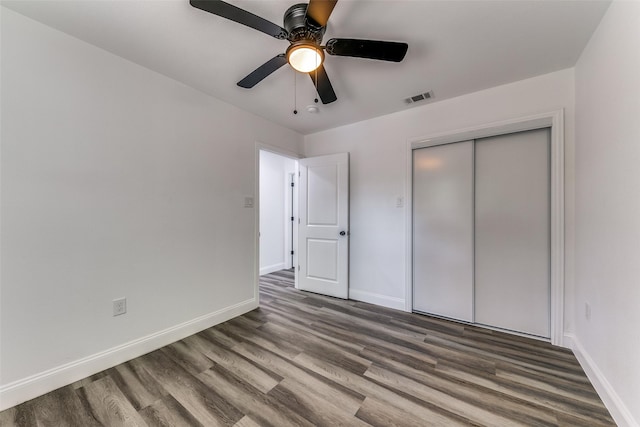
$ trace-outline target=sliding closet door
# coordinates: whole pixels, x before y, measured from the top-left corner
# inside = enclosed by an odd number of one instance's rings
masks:
[[[475,157],[475,322],[543,337],[550,337],[550,175],[549,171],[550,137],[548,128],[476,140]]]
[[[473,141],[457,143],[413,150],[413,202],[414,282],[413,309],[418,311],[471,322],[473,318]]]

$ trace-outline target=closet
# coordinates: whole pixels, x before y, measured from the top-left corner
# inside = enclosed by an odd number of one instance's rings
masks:
[[[549,127],[521,132],[427,147],[413,150],[413,305],[414,311],[546,338],[550,337],[550,134]]]

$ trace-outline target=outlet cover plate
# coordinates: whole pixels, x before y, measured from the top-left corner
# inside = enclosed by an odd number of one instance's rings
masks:
[[[126,313],[126,298],[121,298],[113,300],[113,316],[116,316],[121,315]]]

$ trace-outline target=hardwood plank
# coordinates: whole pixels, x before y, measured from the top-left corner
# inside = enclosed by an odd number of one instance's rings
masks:
[[[286,328],[276,324],[270,323],[262,327],[262,330],[295,345],[303,351],[317,355],[355,373],[360,374],[364,373],[371,364],[370,361],[358,355],[348,351],[330,342],[325,341],[311,334],[304,334],[298,330],[290,328]]]
[[[256,329],[263,325],[263,322],[253,320],[249,317],[243,316],[238,316],[226,322],[228,324],[239,326],[248,329]]]
[[[592,405],[599,406],[599,399],[591,390],[585,386],[576,386],[561,379],[557,379],[542,377],[536,375],[525,371],[514,369],[506,369],[498,368],[496,371],[496,377],[518,384],[526,385],[537,389],[543,391],[573,399]]]
[[[251,342],[286,358],[292,358],[300,353],[300,349],[295,346],[285,341],[277,340],[259,330],[249,331],[229,325],[224,325],[220,328],[225,331],[229,331],[238,335],[245,341]]]
[[[148,370],[179,403],[195,418],[205,426],[230,426],[236,423],[244,414],[219,394],[217,388],[211,388],[198,378],[193,376],[165,354],[162,349],[143,356]]]
[[[77,389],[85,386],[97,380],[102,378],[107,375],[105,370],[89,377],[82,379],[71,384],[71,386],[75,389]]]
[[[78,390],[87,402],[93,416],[101,425],[110,426],[146,426],[146,424],[113,380],[110,377],[106,376]],[[82,423],[74,424],[69,425],[83,425]]]
[[[0,426],[14,427],[29,427],[38,425],[36,418],[35,408],[40,404],[40,398],[37,398],[0,412]]]
[[[341,320],[343,325],[351,325],[351,327],[358,327],[362,330],[375,336],[392,336],[407,340],[411,338],[416,338],[421,340],[425,338],[425,334],[402,327],[388,323],[377,323],[360,317],[355,314],[351,315],[343,311],[339,311],[323,307],[322,310],[326,312],[327,317],[336,321]]]
[[[52,426],[75,425],[98,426],[99,424],[94,418],[86,409],[72,386],[66,386],[47,394],[43,398],[37,405],[33,405],[33,412],[38,426]]]
[[[339,406],[348,413],[355,414],[358,410],[364,398],[362,394],[355,392],[351,388],[342,386],[328,378],[306,369],[300,366],[294,362],[253,344],[246,343],[238,346],[233,350],[266,367],[282,376],[287,383],[296,382],[302,386],[313,390],[317,397],[327,403]]]
[[[527,400],[518,399],[512,396],[446,376],[441,375],[439,371],[431,368],[422,370],[411,367],[397,361],[388,359],[381,355],[375,354],[372,358],[375,364],[415,380],[420,383],[450,395],[452,398],[462,400],[508,418],[513,419],[526,425],[547,426],[553,426],[557,425],[557,419],[553,412],[541,406]]]
[[[216,344],[231,348],[237,344],[244,341],[243,338],[234,332],[234,327],[226,323],[224,323],[214,328],[209,328],[193,336],[202,338]]]
[[[194,376],[209,369],[214,363],[202,353],[198,349],[197,345],[190,345],[190,343],[184,340],[166,346],[164,349],[169,356]]]
[[[471,346],[458,343],[451,339],[447,339],[430,335],[425,338],[425,343],[437,346],[451,350],[461,350],[468,354],[470,353],[475,356],[496,362],[499,361],[505,361],[528,367],[545,372],[557,372],[566,377],[573,375],[582,375],[582,369],[574,363],[566,361],[555,361],[543,355],[537,355],[530,350],[524,350],[514,351],[498,347],[484,349],[477,346]]]
[[[373,344],[385,347],[393,348],[397,347],[412,350],[423,344],[422,337],[414,337],[392,331],[387,331],[362,325],[353,324],[346,319],[339,319],[332,317],[324,317],[319,319],[310,326],[310,329],[324,333],[341,337],[344,340],[349,340],[362,346],[368,346]],[[436,359],[424,354],[420,353],[420,357],[435,363]]]
[[[211,387],[216,389],[227,399],[234,402],[243,413],[249,416],[262,426],[286,427],[303,426],[312,426],[310,422],[300,414],[291,410],[282,402],[269,396],[222,366],[215,366],[199,375],[200,379]]]
[[[373,378],[393,389],[401,390],[414,396],[422,400],[433,404],[450,412],[464,417],[473,422],[483,425],[500,426],[504,427],[511,426],[526,426],[526,424],[517,421],[513,419],[506,418],[494,412],[485,409],[485,404],[480,406],[469,403],[464,400],[454,398],[450,395],[442,392],[429,386],[425,386],[409,378],[378,366],[372,365],[364,375],[369,378]]]
[[[366,377],[356,375],[348,371],[309,355],[302,353],[294,359],[300,364],[322,375],[329,377],[338,383],[350,388],[367,397],[374,397],[391,405],[416,414],[425,420],[430,420],[428,425],[443,426],[453,425],[460,422],[467,425],[467,420],[461,419],[454,414],[450,413],[426,402],[417,403],[413,400],[405,398],[397,389],[393,391],[373,381],[369,381]]]
[[[386,403],[371,397],[367,397],[362,406],[355,416],[364,421],[368,424],[377,427],[421,427],[428,425],[428,421],[421,419],[412,413],[395,407]],[[455,425],[453,422],[446,425]],[[457,425],[465,425],[461,423]]]
[[[383,349],[390,352],[399,353],[405,356],[412,357],[434,366],[442,360],[447,360],[466,365],[474,369],[495,373],[495,361],[487,357],[476,356],[467,354],[463,351],[453,350],[433,344],[425,343],[419,340],[391,335],[376,337],[371,336],[372,331],[361,331],[361,329],[353,327],[347,332],[343,329],[348,326],[337,327],[323,322],[323,324],[314,323],[314,328],[338,335],[343,334],[345,338],[350,336],[354,341],[363,344],[369,349],[378,348]]]
[[[217,364],[224,367],[236,375],[262,392],[266,393],[278,384],[284,378],[265,368],[263,368],[241,355],[232,351],[219,347],[207,352],[206,356]]]
[[[114,368],[107,370],[108,376],[115,382],[118,387],[131,403],[136,410],[147,407],[168,394],[157,381],[148,373],[139,359],[135,360],[119,365]]]
[[[585,421],[598,421],[615,425],[603,404],[596,406],[590,406],[586,407],[578,401],[547,393],[522,385],[516,386],[508,381],[504,381],[497,377],[478,373],[474,374],[467,371],[458,369],[451,366],[439,365],[435,368],[444,374],[496,391],[525,400],[527,400],[551,410],[561,413],[565,413],[582,418]]]
[[[293,411],[299,413],[307,419],[314,425],[319,426],[346,426],[363,427],[368,425],[341,407],[333,404],[323,399],[318,399],[314,390],[295,381],[286,379],[268,393],[270,396],[287,406]]]
[[[585,419],[581,417],[577,417],[563,412],[557,412],[558,423],[558,427],[610,427],[615,425],[612,420],[607,421],[603,421],[592,419]]]
[[[144,421],[150,426],[165,427],[206,427],[201,423],[188,411],[170,395],[169,395],[157,401],[153,404],[144,408],[139,412]]]
[[[36,426],[37,424],[34,408],[35,406],[39,405],[41,398],[37,398],[0,412],[0,426],[7,427],[25,427]]]
[[[0,412],[0,426],[14,427],[18,425],[16,421],[16,417],[17,407],[13,407]],[[35,422],[35,415],[34,417],[34,424]]]
[[[310,334],[320,339],[334,344],[346,350],[357,353],[364,349],[363,345],[346,340],[314,330],[312,324],[306,327],[301,327],[299,324],[300,322],[290,318],[271,313],[266,316],[271,323],[274,323],[290,329],[296,330],[306,334]]]
[[[235,424],[234,423],[234,427],[259,427],[261,426],[250,417],[246,415],[244,417]]]

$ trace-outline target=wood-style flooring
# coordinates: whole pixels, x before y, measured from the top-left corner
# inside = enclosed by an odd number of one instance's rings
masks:
[[[261,308],[148,354],[0,413],[0,426],[241,426],[410,426],[609,426],[615,424],[571,352],[542,342],[424,316],[405,313],[354,301],[345,301],[294,290],[292,271],[282,271],[261,278]]]

